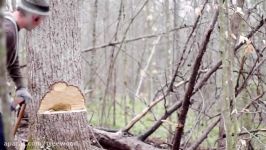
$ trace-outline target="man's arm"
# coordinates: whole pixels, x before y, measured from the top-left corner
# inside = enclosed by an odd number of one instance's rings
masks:
[[[25,85],[23,81],[23,78],[21,74],[19,63],[18,56],[17,57],[15,60],[14,64],[13,64],[8,67],[8,71],[10,75],[10,76],[13,80],[17,88],[18,89],[19,89],[23,87],[25,87]]]
[[[16,48],[15,50],[16,44],[16,35],[12,32],[10,30],[6,29],[6,38],[7,56],[7,65],[8,65],[7,69],[9,73],[10,76],[14,82],[18,90],[20,88],[25,87],[25,84],[24,84],[22,75],[20,69],[19,63],[19,59],[18,54],[16,56]]]
[[[5,30],[6,34],[6,39],[7,57],[7,69],[9,73],[17,88],[16,93],[16,97],[20,97],[23,98],[23,101],[13,101],[10,106],[11,106],[11,110],[16,110],[16,108],[18,104],[27,103],[27,101],[31,100],[32,98],[25,85],[23,81],[23,78],[20,70],[18,54],[16,54],[16,34],[13,30],[6,26]]]

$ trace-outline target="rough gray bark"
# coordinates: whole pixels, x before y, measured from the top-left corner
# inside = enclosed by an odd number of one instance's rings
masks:
[[[84,128],[87,123],[86,112],[66,113],[51,115],[39,115],[36,117],[40,104],[41,97],[45,94],[51,84],[57,81],[64,81],[72,85],[74,85],[83,89],[82,81],[81,62],[81,36],[79,11],[80,7],[80,1],[78,0],[70,1],[55,0],[50,1],[51,11],[49,17],[45,18],[45,20],[39,28],[27,34],[27,46],[26,48],[28,52],[28,78],[30,90],[33,96],[33,101],[29,104],[30,116],[30,127],[31,135],[29,139],[33,141],[52,142],[68,142],[65,140],[70,140],[70,142],[77,142],[79,146],[71,145],[65,145],[64,149],[90,149],[90,141],[86,138],[89,133],[87,132],[88,128]],[[77,119],[81,119],[78,122]]]
[[[235,136],[233,137],[228,135],[231,135],[231,133],[235,133],[237,130],[237,122],[235,117],[233,111],[236,110],[236,104],[234,84],[233,82],[234,80],[233,67],[234,69],[234,52],[233,50],[235,46],[235,42],[237,42],[229,35],[233,34],[236,36],[238,35],[239,25],[239,20],[238,15],[232,17],[233,21],[231,20],[230,22],[229,9],[228,7],[229,3],[227,0],[224,0],[226,1],[220,0],[219,5],[220,10],[221,14],[219,18],[220,30],[220,39],[219,37],[220,44],[219,46],[222,52],[222,60],[223,64],[222,87],[223,85],[221,101],[220,103],[224,105],[221,111],[221,114],[223,125],[220,125],[220,128],[225,128],[220,131],[224,130],[227,136],[225,141],[226,149],[235,149],[236,147],[237,141],[237,137]],[[219,144],[220,148],[225,147],[221,140]],[[236,22],[236,25],[235,23],[231,22]],[[221,136],[222,132],[220,132]],[[228,33],[228,35],[225,34]]]
[[[91,131],[90,133],[90,128],[87,124],[87,112],[85,110],[81,111],[56,113],[42,114],[38,114],[38,118],[36,124],[36,133],[37,133],[36,137],[37,141],[41,143],[41,145],[45,145],[46,143],[47,147],[50,143],[57,142],[59,143],[55,144],[53,148],[55,149],[74,150],[88,149],[92,148],[90,145],[90,140],[89,142]]]
[[[139,140],[135,137],[126,137],[119,133],[111,133],[95,129],[93,129],[94,135],[101,145],[105,148],[109,150],[163,150],[147,144]]]

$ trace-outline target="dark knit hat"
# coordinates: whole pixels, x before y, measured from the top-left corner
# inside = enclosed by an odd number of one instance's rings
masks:
[[[17,8],[24,10],[28,12],[33,13],[39,15],[45,16],[49,15],[49,0],[18,0],[17,4]]]

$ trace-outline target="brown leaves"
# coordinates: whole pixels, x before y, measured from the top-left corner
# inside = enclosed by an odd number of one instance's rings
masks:
[[[255,52],[255,49],[251,41],[250,41],[245,45],[244,52],[245,55],[251,54]]]
[[[253,45],[251,40],[246,37],[240,35],[239,39],[239,43],[245,43],[244,50],[244,54],[246,55],[251,54],[255,52],[255,49]]]

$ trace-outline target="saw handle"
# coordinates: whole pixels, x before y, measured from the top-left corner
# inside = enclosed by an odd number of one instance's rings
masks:
[[[14,137],[16,133],[20,123],[24,115],[25,109],[26,108],[26,104],[24,103],[22,103],[20,109],[20,111],[19,111],[17,120],[15,126],[13,133]]]

